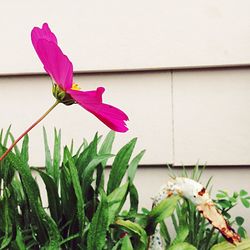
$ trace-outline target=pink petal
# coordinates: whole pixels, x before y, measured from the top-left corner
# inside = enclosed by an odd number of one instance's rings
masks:
[[[56,44],[57,44],[57,39],[55,35],[51,31],[47,23],[44,23],[41,29],[39,27],[35,27],[32,29],[31,36],[32,43],[35,49],[36,49],[37,45],[37,43],[40,39],[44,39],[48,41],[50,41]]]
[[[57,84],[64,90],[70,89],[72,85],[73,81],[73,66],[71,62],[68,58],[68,57],[64,55],[58,45],[51,41],[50,41],[43,39],[41,39],[37,41],[36,47],[36,51],[40,59],[44,66],[45,71],[52,77],[56,84]]]
[[[95,116],[110,128],[115,131],[120,132],[125,132],[129,129],[126,126],[125,120],[126,122],[128,119],[127,115],[125,113],[119,109],[110,105],[103,103],[102,102],[102,95],[105,90],[104,88],[100,87],[101,88],[97,88],[97,90],[93,91],[86,91],[68,90],[67,93],[70,94],[73,99],[80,105],[88,111],[95,115]]]

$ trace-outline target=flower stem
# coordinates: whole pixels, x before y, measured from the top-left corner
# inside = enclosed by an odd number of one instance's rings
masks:
[[[22,138],[33,128],[39,123],[60,103],[61,102],[57,100],[41,117],[35,122],[26,130],[15,140],[12,144],[4,153],[0,158],[0,163],[8,154]]]

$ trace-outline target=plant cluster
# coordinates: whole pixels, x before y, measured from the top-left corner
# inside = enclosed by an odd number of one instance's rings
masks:
[[[189,200],[185,199],[181,199],[178,203],[175,210],[169,219],[161,222],[161,234],[164,239],[166,249],[175,249],[174,246],[178,243],[183,244],[184,249],[189,249],[208,250],[220,243],[225,241],[225,240],[218,230],[213,227],[210,222],[205,219],[200,212],[198,212],[195,205]],[[216,197],[213,201],[216,205],[220,213],[226,218],[228,222],[233,228],[238,227],[237,231],[240,236],[243,239],[247,238],[247,233],[243,226],[244,220],[240,215],[233,219],[230,214],[230,210],[237,205],[240,199],[242,203],[246,208],[249,208],[249,198],[247,191],[242,190],[238,193],[235,191],[231,197],[226,191],[219,191]],[[197,181],[200,182],[205,167],[200,168],[197,164],[189,173],[184,167],[181,175]],[[211,176],[204,187],[211,191],[210,184],[212,180]],[[170,229],[172,224],[175,232],[171,237]],[[244,244],[244,247],[248,246],[250,250],[249,242]],[[191,244],[185,248],[186,243]],[[172,176],[174,172],[170,169]],[[224,244],[228,247],[231,245],[229,244]],[[224,249],[221,245],[220,249]],[[179,250],[183,248],[175,248]]]
[[[16,146],[0,164],[0,249],[80,249],[97,250],[101,249],[124,250],[136,249],[141,250],[149,248],[150,240],[154,240],[155,233],[160,224],[160,238],[164,243],[165,249],[176,250],[194,249],[205,250],[213,247],[222,241],[221,235],[204,219],[191,202],[178,196],[173,196],[165,199],[150,210],[144,209],[140,213],[138,209],[139,202],[138,193],[134,183],[134,179],[138,164],[144,154],[144,150],[132,158],[132,154],[136,143],[136,138],[132,140],[120,149],[116,155],[111,153],[115,134],[111,131],[103,140],[97,134],[89,144],[85,139],[79,148],[75,150],[73,142],[70,147],[66,146],[61,151],[61,133],[55,129],[53,151],[49,147],[46,131],[44,129],[45,155],[45,170],[29,166],[29,137],[25,136],[20,149]],[[220,191],[217,197],[216,203],[223,214],[229,218],[229,210],[237,204],[238,198],[247,206],[249,199],[247,192],[242,190],[231,197],[226,192]],[[15,141],[9,129],[5,135],[1,131],[0,138],[0,155],[6,150],[8,140]],[[47,202],[42,201],[40,188],[32,172],[37,172],[45,185]],[[243,218],[237,217],[230,222],[236,222],[239,226],[238,230],[242,237],[246,237],[246,231],[242,228]],[[190,177],[196,180],[200,179],[202,171],[196,167]],[[104,178],[108,160],[111,161],[111,169],[108,178]],[[171,218],[176,234],[171,236],[168,229]],[[123,211],[124,204],[127,199],[128,209]],[[242,243],[250,245],[249,240]]]

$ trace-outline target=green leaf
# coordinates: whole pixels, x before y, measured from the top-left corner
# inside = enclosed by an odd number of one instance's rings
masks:
[[[137,140],[138,139],[134,138],[127,144],[121,148],[121,149],[116,156],[112,165],[111,171],[109,177],[108,185],[107,189],[107,193],[110,194],[113,190],[119,186],[121,182],[128,167],[128,164]]]
[[[49,175],[53,176],[53,172],[52,161],[51,155],[48,143],[47,134],[45,129],[43,126],[43,133],[44,141],[45,157],[45,163],[46,171]]]
[[[230,243],[225,241],[221,243],[215,245],[210,249],[213,250],[245,250],[250,249],[250,239],[242,239],[242,242],[241,243],[237,243],[237,246],[234,245]]]
[[[61,216],[61,212],[60,199],[58,193],[57,186],[53,179],[46,173],[36,168],[32,168],[33,170],[38,172],[42,179],[45,185],[47,193],[48,199],[49,210],[52,217],[55,221],[55,222],[59,223],[59,220]]]
[[[17,156],[21,156],[19,155],[21,154],[19,149],[17,145],[14,146],[14,151]],[[11,140],[12,143],[16,142],[15,141],[15,139],[12,133],[10,132],[9,131],[9,136]]]
[[[99,151],[100,156],[101,155],[104,155],[111,154],[111,152],[113,144],[115,137],[115,132],[111,130],[107,135],[104,140]],[[102,162],[102,166],[106,166],[107,160],[107,159]]]
[[[83,179],[82,184],[82,189],[84,193],[84,197],[86,197],[86,195],[93,180],[93,175],[95,170],[99,164],[111,157],[113,156],[111,155],[102,155],[98,156],[93,156],[93,158],[85,168],[83,172],[82,179]]]
[[[4,140],[2,145],[5,147],[7,146],[8,141],[10,133],[11,125],[10,125],[7,130],[5,135]]]
[[[245,229],[241,226],[240,226],[237,231],[237,232],[241,237],[242,238],[246,238],[247,237],[247,233]]]
[[[249,208],[250,207],[250,203],[248,199],[242,198],[240,199],[243,205],[247,208]]]
[[[137,169],[139,163],[145,152],[145,150],[141,151],[136,157],[135,156],[129,165],[127,173],[128,173],[128,178],[131,182],[132,184],[134,180],[134,179]]]
[[[241,191],[240,189],[240,196],[242,197],[248,195],[248,192],[247,191],[242,189]]]
[[[2,217],[3,215],[4,232],[5,236],[4,234],[3,241],[1,243],[0,250],[5,249],[10,243],[12,239],[12,231],[11,220],[10,215],[11,211],[9,211],[8,204],[9,206],[8,201],[9,195],[5,193],[4,192],[3,203],[3,212]],[[3,190],[6,191],[6,190],[7,189]]]
[[[120,219],[116,221],[116,224],[122,226],[122,228],[129,232],[129,233],[138,237],[140,242],[140,244],[138,244],[138,248],[141,249],[145,249],[147,245],[148,241],[147,235],[144,229],[138,224],[134,222],[127,220],[120,220]]]
[[[41,204],[40,199],[41,201],[39,190],[36,182],[32,176],[30,169],[26,162],[19,158],[15,156],[14,152],[10,152],[6,158],[14,167],[19,173],[22,179],[23,184],[28,197],[30,206],[31,206],[31,210],[36,221],[36,225],[38,228],[39,233],[38,236],[42,242],[48,241],[57,246],[59,246],[60,233],[59,232],[56,224],[52,218],[46,213]],[[47,235],[50,235],[48,240]]]
[[[62,241],[60,242],[60,246],[61,246],[70,241],[79,237],[79,233],[72,235],[68,237]]]
[[[22,233],[19,228],[17,230],[15,242],[17,246],[18,250],[26,250],[26,248],[22,234]]]
[[[179,196],[172,196],[167,198],[162,201],[156,206],[152,209],[148,215],[148,221],[146,229],[147,231],[150,235],[154,233],[156,225],[162,221],[166,218],[172,215],[175,209],[176,209],[177,203],[180,198]]]
[[[219,190],[220,193],[225,195],[225,197],[228,197],[228,193],[227,192],[223,190]]]
[[[160,223],[160,233],[162,237],[165,241],[167,246],[169,246],[171,241],[171,237],[167,227],[164,221],[163,221],[161,222]]]
[[[61,130],[57,133],[56,129],[54,129],[54,144],[53,161],[53,178],[57,186],[58,186],[59,180],[60,170],[61,152]]]
[[[223,208],[228,209],[226,208],[231,208],[232,207],[232,203],[229,201],[224,199],[222,200],[218,200],[217,203]]]
[[[84,210],[84,205],[83,196],[79,179],[78,173],[72,157],[67,147],[65,147],[65,153],[68,160],[69,165],[69,169],[73,186],[77,200],[77,205],[76,203],[77,209],[77,216],[79,224],[80,230],[80,237],[82,237],[84,230],[84,223],[85,219]]]
[[[106,237],[106,233],[109,225],[108,224],[108,203],[106,195],[105,195],[103,191],[101,195],[101,200],[98,206],[90,225],[87,238],[87,250],[102,250],[105,245]]]
[[[240,216],[238,216],[235,218],[237,225],[241,226],[244,222],[244,218]]]
[[[138,210],[139,198],[137,190],[135,186],[135,185],[130,183],[129,188],[130,204],[130,214],[136,214]]]
[[[185,242],[181,243],[179,243],[170,247],[170,248],[167,249],[169,250],[197,250],[197,248],[190,244]]]
[[[76,208],[76,198],[72,182],[72,180],[69,169],[63,164],[60,175],[60,189],[62,209],[63,213],[68,221],[73,220],[74,216],[75,218]]]
[[[109,224],[113,223],[116,216],[120,211],[122,207],[124,204],[126,198],[128,187],[128,182],[116,189],[110,194],[108,195],[107,199],[109,207]]]
[[[89,164],[91,160],[97,156],[97,149],[98,139],[98,135],[96,134],[93,140],[84,150],[79,156],[76,160],[76,163],[75,163],[79,173],[79,176],[82,176],[82,174],[87,165]]]
[[[189,229],[187,224],[185,225],[183,225],[179,226],[176,237],[173,242],[172,245],[175,245],[179,243],[183,243],[187,237],[189,233]]]
[[[126,235],[122,240],[121,250],[133,250],[133,248],[132,244],[128,235]]]
[[[222,199],[226,197],[228,197],[223,193],[218,193],[220,194],[216,194],[216,198],[218,199]]]
[[[28,135],[25,135],[24,139],[23,139],[21,151],[21,156],[23,160],[23,161],[28,162],[29,158],[29,152],[28,148],[29,144],[29,139]]]

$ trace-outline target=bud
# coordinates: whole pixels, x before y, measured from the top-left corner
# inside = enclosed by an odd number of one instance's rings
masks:
[[[75,100],[67,93],[63,90],[56,84],[53,84],[52,91],[53,94],[56,99],[62,103],[66,105],[70,105],[75,104]]]

